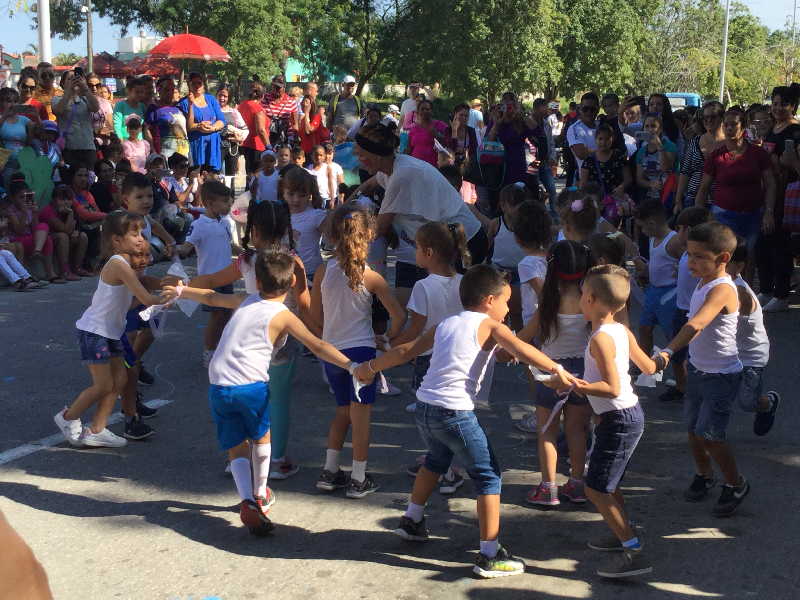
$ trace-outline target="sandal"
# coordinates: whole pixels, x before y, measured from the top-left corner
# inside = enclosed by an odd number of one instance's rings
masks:
[[[30,278],[25,280],[25,281],[29,288],[35,289],[44,288],[48,286],[50,282],[39,280],[34,279]]]
[[[20,279],[13,284],[17,292],[31,292],[34,288],[28,284],[29,283],[25,280]]]

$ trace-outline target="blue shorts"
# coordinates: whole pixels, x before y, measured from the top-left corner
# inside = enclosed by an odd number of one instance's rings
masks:
[[[138,357],[132,347],[128,339],[127,334],[123,334],[120,340],[123,350],[123,359],[124,363],[127,368],[131,368],[135,365],[138,360]]]
[[[644,430],[644,415],[639,403],[629,408],[602,413],[600,422],[594,429],[594,444],[589,459],[589,464],[585,479],[585,485],[597,491],[605,493],[613,493],[621,483],[630,460]]]
[[[231,309],[223,307],[212,306],[202,305],[201,310],[205,312],[219,312],[232,313]],[[234,294],[234,288],[233,284],[229,284],[224,286],[213,288],[215,292],[223,294]]]
[[[98,334],[87,332],[79,329],[76,330],[82,363],[86,365],[93,364],[106,364],[113,358],[122,357],[124,353],[123,347],[120,340],[108,339]]]
[[[139,313],[146,308],[143,304],[140,304],[126,312],[126,322],[125,333],[132,332],[150,328],[150,322],[142,319],[139,315]]]
[[[365,404],[374,404],[376,395],[376,381],[360,389],[358,398],[356,398],[351,375],[348,371],[330,363],[323,362],[326,375],[329,383],[334,392],[337,406],[348,406],[353,402]],[[376,355],[376,349],[369,347],[355,347],[347,349],[339,350],[349,359],[357,363],[362,363],[374,359]]]
[[[640,326],[652,326],[659,325],[667,338],[671,338],[674,318],[676,308],[677,290],[676,286],[663,286],[659,287],[650,285],[645,289],[645,301],[640,318]]]
[[[414,264],[398,261],[397,260],[395,267],[395,288],[412,288],[416,282],[428,276],[428,272]]]
[[[501,470],[485,433],[472,410],[452,410],[419,401],[416,404],[415,417],[418,430],[428,450],[424,464],[425,468],[434,473],[445,474],[455,458],[459,465],[463,466],[473,481],[476,494],[481,495],[501,494]]]
[[[540,382],[535,382],[536,392],[535,406],[538,406],[552,410],[560,399],[558,393],[553,389],[548,387]],[[572,357],[568,358],[553,359],[559,363],[570,373],[579,378],[583,378],[584,370],[584,357]],[[575,393],[571,393],[567,400],[567,404],[576,405],[588,405],[588,399],[584,396],[579,395]]]
[[[739,407],[746,412],[756,412],[758,407],[758,402],[763,393],[763,374],[765,367],[746,366],[743,368],[741,380],[736,400]]]
[[[257,382],[249,384],[236,386],[225,386],[210,384],[209,389],[209,404],[212,416],[217,428],[218,441],[223,450],[228,450],[240,444],[246,440],[259,440],[270,430],[269,387],[266,382]]]
[[[748,248],[752,251],[761,231],[762,217],[761,208],[751,212],[742,212],[725,209],[712,204],[711,209],[712,214],[716,220],[732,229],[736,235],[745,239]]]
[[[676,336],[680,330],[688,321],[688,313],[686,310],[676,307],[674,315],[672,328],[673,328],[670,338]],[[684,363],[688,355],[688,345],[674,353],[670,361],[675,364],[679,364]]]
[[[707,373],[700,371],[693,366],[690,361],[688,368],[688,375],[686,391],[684,399],[684,414],[689,432],[706,440],[722,442],[726,440],[726,431],[730,418],[734,401],[738,394],[742,377],[742,372],[724,374],[720,373]]]

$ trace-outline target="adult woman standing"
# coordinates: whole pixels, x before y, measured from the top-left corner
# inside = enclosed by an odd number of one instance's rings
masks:
[[[712,184],[716,184],[711,210],[716,219],[729,227],[738,235],[745,239],[750,247],[754,247],[762,227],[771,232],[774,228],[774,215],[776,184],[769,155],[765,150],[749,143],[745,138],[745,114],[741,109],[732,108],[724,113],[723,124],[725,144],[713,152],[705,161],[705,170],[696,198],[696,205],[703,206],[711,204],[708,200]]]
[[[542,148],[542,140],[545,136],[543,129],[529,117],[524,115],[516,96],[513,92],[507,92],[502,95],[501,104],[493,109],[493,121],[486,135],[486,140],[502,142],[505,152],[505,173],[503,185],[519,182],[527,183],[527,169],[526,150],[528,141],[538,148]],[[546,154],[540,152],[539,156]],[[546,141],[544,147],[546,151]]]
[[[800,176],[800,160],[797,156],[797,148],[800,143],[800,123],[795,116],[800,102],[800,85],[794,83],[790,86],[782,86],[773,88],[771,108],[774,124],[764,143],[764,148],[770,152],[772,161],[778,172],[776,201],[774,211],[765,213],[765,224],[756,246],[756,258],[758,269],[760,292],[759,297],[766,312],[775,312],[787,310],[791,276],[794,264],[790,241],[791,233],[783,230],[783,216],[784,200],[787,184],[797,181]]]
[[[55,84],[56,75],[52,64],[46,62],[42,62],[37,65],[38,80],[38,86],[33,95],[33,98],[43,105],[47,111],[48,115],[48,120],[57,120],[52,108],[52,101],[63,93],[60,87]]]
[[[697,122],[703,133],[692,138],[687,145],[680,167],[680,173],[674,208],[676,216],[684,207],[694,206],[695,198],[702,179],[705,159],[721,146],[725,144],[725,135],[722,128],[724,109],[723,105],[717,101],[712,101],[705,104],[702,109],[701,119]]]
[[[432,104],[428,99],[418,100],[415,124],[408,131],[408,146],[405,153],[429,163],[435,167],[438,161],[438,153],[436,149],[436,141],[444,147],[447,142],[447,123],[432,118]]]
[[[92,119],[95,136],[96,145],[101,148],[107,146],[110,140],[110,136],[113,132],[113,106],[110,100],[106,98],[101,89],[105,88],[98,75],[90,72],[86,77],[87,87],[89,91],[96,99],[99,107],[98,111],[92,114]]]
[[[225,125],[225,118],[215,97],[205,92],[205,82],[203,76],[198,73],[190,73],[189,78],[189,94],[179,102],[178,106],[186,117],[189,143],[192,160],[195,165],[208,165],[217,170],[222,171],[221,132]]]
[[[11,153],[3,171],[2,185],[8,189],[9,178],[18,168],[17,156],[24,147],[30,145],[34,131],[34,124],[28,117],[18,114],[16,106],[19,101],[19,93],[14,88],[1,88],[0,93],[0,145]]]
[[[653,93],[648,100],[648,113],[653,113],[661,115],[663,126],[663,132],[666,137],[670,139],[674,144],[679,145],[680,133],[678,125],[673,117],[671,104],[665,94],[661,93]]]
[[[322,116],[319,112],[315,101],[311,96],[307,95],[302,98],[300,105],[302,115],[300,121],[298,132],[301,147],[305,153],[306,157],[310,157],[315,146],[321,144],[323,140],[319,137],[322,126]]]
[[[123,141],[128,139],[128,133],[125,121],[129,114],[138,114],[143,120],[146,111],[146,107],[142,100],[145,94],[145,83],[139,78],[133,77],[127,80],[126,87],[126,99],[118,101],[114,106],[113,113],[113,122],[114,132],[119,140]]]
[[[190,152],[187,131],[186,117],[174,103],[175,87],[173,79],[167,75],[158,79],[156,84],[157,96],[154,103],[149,107],[145,116],[145,121],[151,128],[155,151],[161,154],[167,159],[177,152],[188,158]]]
[[[48,111],[40,102],[33,97],[38,85],[36,75],[36,71],[31,67],[26,67],[21,73],[17,86],[20,96],[20,103],[31,106],[33,111],[39,118],[39,120],[48,120]]]
[[[270,122],[264,110],[261,100],[264,94],[264,87],[258,82],[252,84],[247,100],[240,103],[237,107],[248,129],[248,135],[242,143],[241,148],[245,158],[246,170],[249,174],[255,172],[259,167],[261,155],[269,144],[269,130]]]
[[[63,153],[64,160],[67,164],[91,169],[97,160],[92,113],[97,113],[100,108],[96,97],[89,90],[86,80],[80,73],[68,72],[62,79],[63,96],[53,102],[53,109],[58,119],[65,142]]]
[[[447,146],[453,154],[455,166],[462,170],[469,164],[470,159],[477,156],[478,142],[478,131],[468,124],[470,118],[471,110],[468,104],[463,103],[456,106],[453,110],[453,115],[451,123],[447,131]],[[469,181],[463,180],[461,190],[462,197],[466,202],[473,203],[476,196],[475,185]]]
[[[225,118],[225,127],[222,137],[223,159],[225,167],[225,175],[231,175],[244,174],[245,167],[243,155],[239,151],[239,146],[249,136],[249,130],[242,116],[236,107],[230,105],[230,87],[227,83],[219,87],[216,97]]]

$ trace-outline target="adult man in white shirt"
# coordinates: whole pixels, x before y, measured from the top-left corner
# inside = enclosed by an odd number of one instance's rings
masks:
[[[583,162],[590,154],[596,150],[595,134],[596,120],[599,110],[599,97],[593,92],[588,92],[582,96],[578,111],[579,119],[570,126],[567,132],[567,143],[577,162],[577,172],[580,173]]]
[[[408,130],[416,121],[417,104],[419,97],[420,83],[416,82],[413,82],[408,85],[409,98],[405,99],[402,104],[400,110],[399,128],[402,130]]]
[[[482,111],[482,104],[481,100],[476,98],[470,104],[471,108],[469,113],[467,125],[473,128],[478,132],[482,132],[484,125],[484,119]]]

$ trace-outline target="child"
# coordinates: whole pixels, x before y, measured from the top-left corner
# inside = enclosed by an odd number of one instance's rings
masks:
[[[180,247],[180,256],[186,256],[193,249],[197,252],[198,260],[197,271],[199,275],[214,273],[230,265],[233,248],[233,237],[228,222],[223,218],[229,213],[232,203],[232,191],[222,183],[214,179],[208,179],[200,186],[200,195],[205,211],[190,227],[185,243]],[[231,315],[231,311],[221,306],[209,306],[210,317],[205,329],[202,362],[203,366],[207,367],[216,348],[223,330]],[[223,294],[233,294],[233,285],[228,285],[215,290]]]
[[[209,366],[209,401],[221,448],[227,451],[231,462],[231,470],[240,500],[240,519],[252,534],[261,536],[270,532],[275,527],[266,515],[276,498],[268,486],[271,450],[270,425],[270,362],[274,352],[278,351],[290,334],[318,356],[346,372],[352,373],[356,365],[330,344],[315,337],[308,329],[284,304],[288,291],[295,285],[296,260],[285,252],[259,251],[254,266],[258,292],[254,294],[221,294],[215,291],[190,288],[166,288],[182,297],[235,311],[225,328],[216,352]]]
[[[590,548],[601,551],[623,553],[621,561],[596,570],[599,576],[610,578],[624,578],[652,572],[652,567],[643,554],[641,543],[629,522],[620,486],[624,473],[644,430],[644,415],[632,386],[629,371],[629,362],[633,361],[644,373],[653,374],[657,365],[639,347],[632,333],[623,325],[615,321],[614,314],[624,306],[630,293],[629,275],[625,269],[614,265],[602,265],[590,269],[583,284],[580,305],[585,318],[591,323],[592,333],[584,355],[585,365],[584,377],[575,382],[574,389],[587,396],[593,410],[600,418],[594,432],[595,439],[585,480],[586,495],[599,511],[615,536],[611,539],[588,543]]]
[[[693,206],[683,209],[678,215],[676,223],[680,244],[684,250],[678,262],[676,304],[676,309],[672,327],[673,336],[687,323],[691,296],[700,280],[692,275],[688,266],[688,255],[685,250],[690,228],[712,220],[711,212],[704,207]],[[682,401],[685,393],[687,373],[686,358],[689,350],[685,347],[676,352],[671,359],[673,371],[675,375],[676,385],[665,392],[658,398],[662,401]]]
[[[12,252],[5,247],[5,245],[0,238],[0,272],[15,288],[19,292],[25,292],[32,291],[38,287],[33,280],[30,274],[18,260]],[[2,229],[2,223],[5,219],[0,218],[0,232]]]
[[[132,254],[140,248],[143,241],[142,232],[144,224],[142,217],[126,211],[114,211],[104,219],[102,230],[102,245],[105,256],[109,257],[100,274],[100,278],[90,306],[76,323],[81,356],[92,377],[93,385],[82,392],[70,407],[56,414],[54,420],[67,441],[74,446],[107,447],[123,447],[127,441],[106,429],[107,421],[117,397],[122,391],[126,375],[122,359],[123,351],[120,339],[125,329],[125,317],[134,296],[144,305],[163,304],[174,297],[166,291],[157,297],[147,291],[121,253]],[[80,418],[93,403],[98,405],[90,426],[83,427]]]
[[[255,268],[256,255],[261,251],[283,249],[291,252],[295,261],[295,285],[290,289],[284,302],[289,309],[313,330],[317,329],[310,321],[310,295],[308,291],[306,273],[302,260],[293,252],[290,217],[286,205],[270,202],[262,202],[249,211],[243,239],[244,253],[224,269],[215,273],[195,277],[189,283],[190,287],[208,289],[228,286],[243,278],[248,295],[258,292]],[[273,456],[270,478],[285,480],[299,471],[299,466],[292,462],[286,453],[290,418],[291,394],[297,355],[297,344],[290,339],[271,360],[269,368],[270,398],[269,402]],[[166,278],[161,282],[174,286],[176,281],[172,278]]]
[[[656,200],[661,200],[662,189],[668,174],[672,173],[676,162],[677,148],[673,142],[663,135],[663,126],[662,117],[657,114],[648,114],[645,119],[643,136],[646,141],[641,145],[636,154],[636,176],[637,184],[645,191],[647,199]]]
[[[182,214],[188,213],[194,202],[194,195],[197,194],[199,187],[199,172],[196,168],[190,172],[190,164],[187,158],[183,155],[177,152],[168,157],[168,165],[173,174],[168,176],[162,180],[170,194],[175,194],[177,211]]]
[[[127,116],[125,120],[126,127],[128,134],[128,139],[122,141],[122,156],[129,161],[133,171],[141,173],[146,173],[146,164],[147,158],[150,154],[150,143],[141,138],[142,124],[142,120],[140,116],[134,113]]]
[[[602,224],[607,223],[600,215],[594,196],[583,191],[567,192],[561,193],[558,200],[559,208],[559,215],[562,227],[557,240],[567,239],[579,242],[586,242],[595,233],[600,233]]]
[[[525,254],[524,258],[518,264],[520,288],[522,321],[521,325],[527,325],[532,319],[537,309],[542,292],[547,266],[546,258],[548,249],[552,241],[552,222],[549,214],[545,206],[537,202],[526,202],[518,208],[514,225],[514,233],[515,239]]]
[[[26,257],[40,260],[45,271],[45,277],[50,283],[61,284],[66,283],[66,279],[57,275],[53,266],[53,242],[49,232],[49,226],[39,220],[39,210],[35,200],[35,195],[24,180],[15,180],[10,183],[8,191],[11,202],[7,209],[7,214],[12,235],[11,242],[20,244],[23,248]]]
[[[307,169],[310,174],[316,178],[317,184],[323,203],[323,208],[334,208],[337,203],[337,194],[338,184],[335,177],[334,172],[326,160],[326,155],[323,146],[317,145],[312,150],[311,155],[312,163]]]
[[[391,340],[391,346],[397,346],[413,340],[448,317],[463,311],[459,294],[459,287],[462,277],[456,270],[455,265],[459,263],[469,265],[469,259],[463,227],[459,225],[446,225],[441,223],[429,222],[420,227],[416,235],[416,264],[430,274],[415,283],[407,306],[410,316],[410,323],[397,338]],[[412,389],[418,390],[430,364],[431,352],[427,351],[414,359]],[[446,494],[454,493],[464,482],[464,477],[450,468],[443,478],[440,492]],[[419,467],[411,467],[415,474]],[[416,405],[415,401],[411,406],[415,411]]]
[[[320,241],[325,230],[328,217],[327,211],[311,207],[315,181],[314,177],[305,170],[292,168],[283,176],[282,185],[283,197],[289,209],[291,216],[291,232],[298,254],[302,260],[308,275],[309,281],[313,281],[315,273],[322,263],[322,258],[320,250]]]
[[[361,382],[369,381],[377,372],[406,362],[432,348],[430,367],[417,393],[416,421],[419,432],[428,447],[425,462],[416,478],[408,507],[394,533],[406,540],[423,542],[429,539],[424,516],[425,505],[440,478],[448,469],[454,458],[466,468],[476,487],[480,540],[480,549],[473,572],[482,577],[489,578],[522,574],[525,565],[499,544],[501,471],[486,435],[474,413],[474,403],[480,389],[483,377],[499,346],[521,361],[555,374],[559,383],[569,385],[563,369],[535,348],[518,340],[502,322],[507,316],[511,290],[502,273],[487,265],[476,265],[467,271],[461,282],[459,291],[464,311],[446,319],[414,341],[398,346],[380,357],[359,366],[355,372]]]
[[[335,183],[334,196],[336,206],[344,201],[344,195],[342,192],[344,185],[344,174],[342,166],[334,161],[335,152],[333,144],[328,142],[323,145],[326,155],[326,161],[333,173]]]
[[[589,248],[579,243],[565,240],[554,244],[547,257],[547,270],[538,309],[530,322],[519,334],[521,341],[538,340],[541,351],[549,357],[560,362],[568,372],[577,377],[582,377],[584,370],[584,354],[588,341],[589,334],[580,304],[580,285],[592,262]],[[542,476],[541,483],[527,494],[526,501],[533,505],[555,507],[560,504],[559,495],[578,505],[586,502],[583,479],[586,459],[586,437],[592,413],[586,399],[572,393],[562,397],[542,383],[536,383],[536,420],[538,424],[537,451]],[[557,489],[555,481],[557,464],[557,439],[559,434],[562,406],[565,414],[565,431],[570,460],[570,476],[566,485]]]
[[[737,346],[740,359],[743,365],[742,379],[737,398],[740,406],[748,412],[755,412],[754,433],[760,436],[766,435],[772,428],[781,399],[777,391],[769,391],[763,395],[763,373],[768,363],[770,351],[770,342],[764,325],[762,308],[755,294],[742,276],[748,261],[748,247],[741,237],[726,270],[734,279],[740,303],[737,331]]]
[[[666,211],[660,200],[649,198],[641,203],[636,209],[636,222],[643,235],[649,238],[648,286],[645,291],[645,301],[640,319],[639,339],[641,347],[648,355],[652,352],[654,326],[659,325],[666,338],[670,339],[674,332],[672,328],[676,306],[678,261],[684,249],[681,239],[668,225]]]
[[[372,218],[354,202],[337,207],[331,221],[331,240],[336,246],[333,258],[316,270],[312,287],[311,304],[313,318],[322,325],[322,338],[332,344],[352,360],[362,362],[376,357],[375,333],[372,328],[372,294],[376,295],[391,315],[391,327],[386,335],[391,339],[397,336],[402,329],[406,319],[406,313],[392,294],[385,280],[366,265],[368,249],[374,231]],[[336,398],[337,410],[329,430],[325,465],[315,487],[328,492],[347,486],[347,498],[362,498],[378,489],[378,484],[366,473],[371,409],[375,399],[376,386],[374,382],[360,390],[357,396],[350,375],[338,366],[325,362],[324,367],[327,378]],[[339,457],[347,432],[352,423],[353,464],[349,482],[339,467]]]
[[[291,163],[298,167],[305,168],[306,162],[306,156],[304,151],[300,147],[296,147],[291,150]]]
[[[280,171],[290,164],[292,161],[292,157],[291,148],[285,145],[278,148],[276,154],[276,168]]]
[[[265,150],[261,155],[261,169],[255,173],[251,186],[252,201],[256,204],[265,201],[275,202],[278,201],[278,183],[280,179],[280,175],[276,169],[277,163],[275,153],[271,150]]]
[[[688,423],[688,439],[696,470],[694,479],[684,495],[687,501],[698,502],[707,496],[715,484],[712,461],[717,464],[724,478],[721,494],[713,510],[715,516],[723,517],[732,515],[751,489],[749,483],[739,472],[731,446],[725,439],[734,400],[740,387],[743,367],[738,352],[736,340],[739,311],[739,297],[737,289],[726,268],[737,245],[736,236],[730,228],[717,222],[708,222],[692,228],[688,235],[688,263],[690,272],[701,279],[691,298],[687,322],[658,357],[664,367],[677,350],[689,345],[689,365],[684,410]]]
[[[618,231],[613,233],[604,233],[594,234],[589,241],[589,245],[593,261],[597,265],[614,265],[625,268],[625,244],[622,233]],[[630,328],[629,310],[630,302],[630,296],[626,305],[615,314],[615,320]]]

